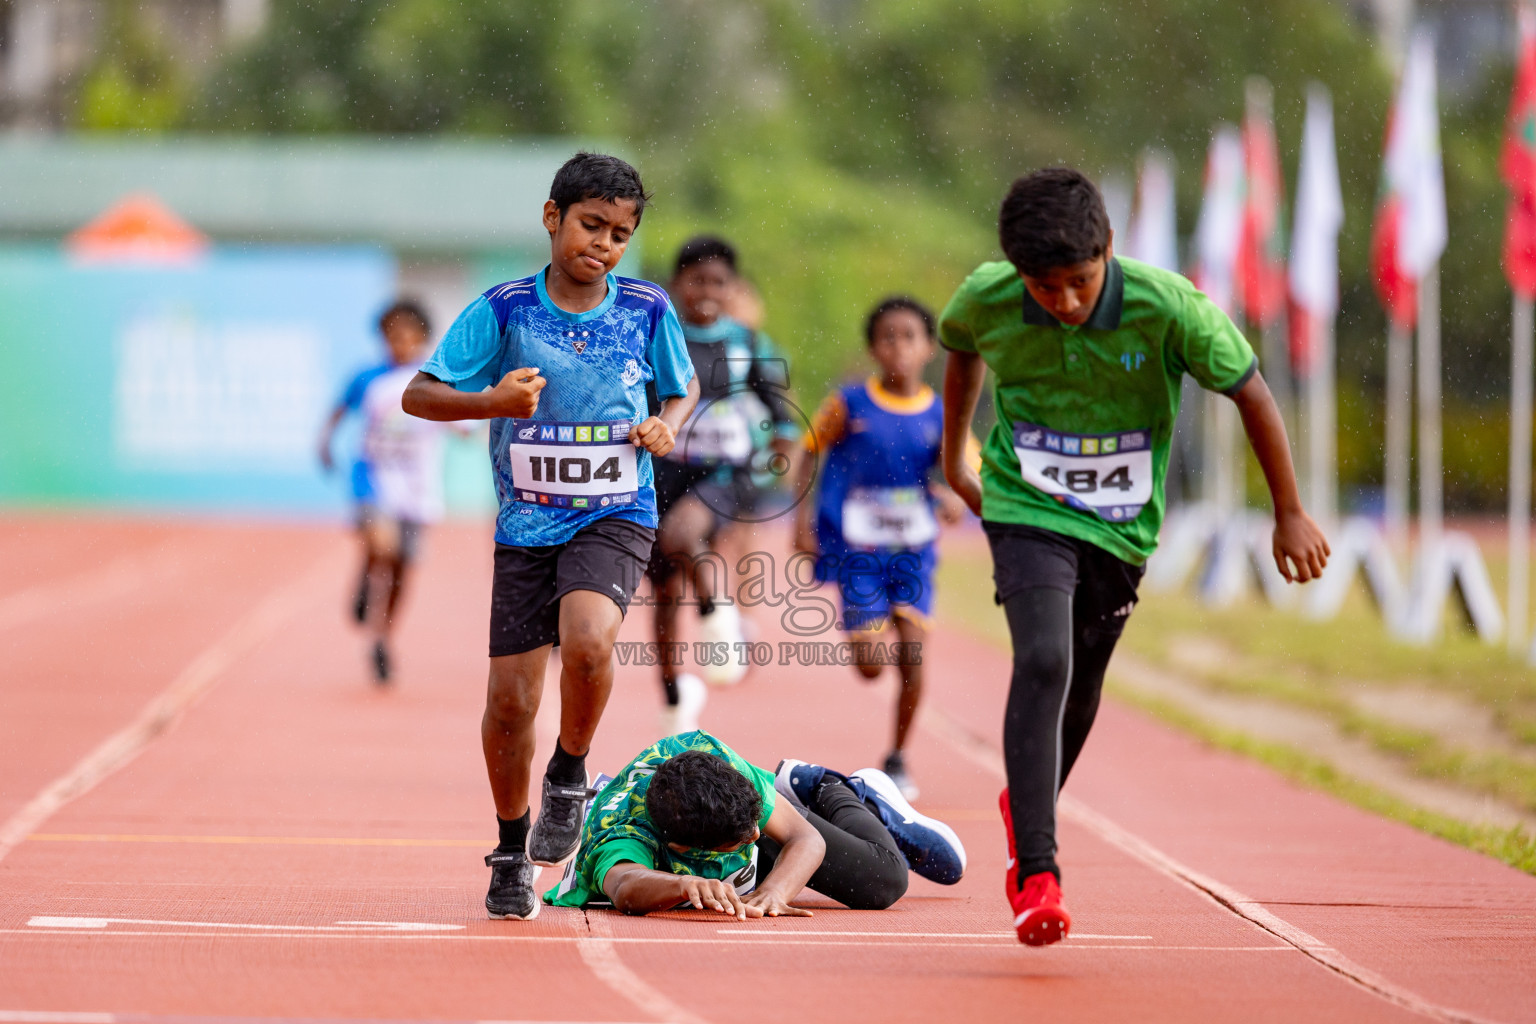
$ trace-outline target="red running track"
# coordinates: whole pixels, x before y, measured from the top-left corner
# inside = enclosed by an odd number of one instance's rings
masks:
[[[493,828],[478,743],[490,545],[485,527],[447,526],[432,534],[399,640],[399,685],[381,694],[366,681],[363,644],[343,618],[354,563],[350,537],[340,530],[11,516],[0,524],[0,1024],[126,1024],[225,1019],[444,1021],[750,1021],[1121,1020],[1217,1021],[1536,1020],[1536,878],[1293,786],[1254,764],[1203,747],[1113,703],[1106,706],[1063,806],[1063,864],[1076,933],[1060,946],[1029,950],[1014,942],[1003,898],[997,731],[1008,667],[1006,655],[942,626],[929,641],[930,698],[910,757],[928,810],[952,822],[971,853],[967,879],[950,889],[915,880],[909,896],[888,912],[847,912],[807,893],[815,918],[741,923],[692,911],[648,917],[548,909],[533,923],[487,921],[481,905]],[[762,765],[792,755],[853,770],[883,754],[892,689],[857,683],[847,668],[761,668],[737,688],[715,692],[704,724]],[[658,699],[651,669],[623,668],[590,763],[616,767],[652,738]],[[553,742],[554,687],[540,719],[541,758]],[[637,613],[625,638],[644,639],[648,616]],[[767,641],[784,636],[760,611]]]

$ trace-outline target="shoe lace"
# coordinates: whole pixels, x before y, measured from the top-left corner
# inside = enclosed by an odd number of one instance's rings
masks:
[[[584,786],[575,786],[547,783],[544,805],[540,815],[547,815],[563,830],[573,828],[579,821],[586,802],[597,795],[597,791]]]

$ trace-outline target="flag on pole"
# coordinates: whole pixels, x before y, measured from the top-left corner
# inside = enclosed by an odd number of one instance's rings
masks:
[[[1143,154],[1138,182],[1136,208],[1130,223],[1127,255],[1155,266],[1177,272],[1179,268],[1177,237],[1176,210],[1173,164],[1168,154],[1149,149]]]
[[[1316,326],[1333,318],[1338,306],[1338,269],[1337,238],[1344,214],[1337,164],[1331,99],[1326,87],[1314,82],[1308,89],[1306,120],[1302,142],[1289,271],[1289,283],[1292,306],[1290,319],[1292,364],[1299,377],[1311,374],[1315,361]]]
[[[1282,228],[1282,177],[1272,115],[1272,92],[1267,81],[1256,77],[1249,78],[1242,138],[1246,181],[1246,190],[1237,270],[1241,289],[1242,306],[1249,321],[1260,327],[1270,326],[1284,313],[1286,288]]]
[[[1242,139],[1238,130],[1230,125],[1219,125],[1213,134],[1206,163],[1203,200],[1195,235],[1196,262],[1191,276],[1197,286],[1230,316],[1237,313],[1236,267],[1242,232],[1244,193],[1244,157]]]
[[[1501,157],[1501,173],[1511,192],[1504,244],[1504,268],[1512,289],[1522,296],[1536,295],[1536,18],[1528,7],[1522,6],[1519,12],[1520,35],[1518,64]]]
[[[1371,246],[1373,275],[1379,296],[1394,324],[1411,329],[1417,317],[1418,282],[1434,267],[1446,245],[1447,227],[1438,123],[1434,44],[1431,36],[1420,30],[1411,42],[1388,124],[1380,190]]]

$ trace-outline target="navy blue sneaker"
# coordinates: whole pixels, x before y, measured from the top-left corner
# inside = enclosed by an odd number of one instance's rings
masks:
[[[966,854],[960,839],[949,826],[938,820],[918,813],[902,795],[899,787],[885,772],[867,767],[854,773],[852,779],[863,784],[865,801],[875,812],[907,860],[911,869],[922,877],[941,884],[951,885],[960,881],[966,866]]]
[[[807,815],[817,788],[827,776],[840,780],[851,788],[861,801],[866,799],[866,789],[863,781],[824,767],[794,759],[785,759],[780,761],[776,771],[775,790],[803,816]]]

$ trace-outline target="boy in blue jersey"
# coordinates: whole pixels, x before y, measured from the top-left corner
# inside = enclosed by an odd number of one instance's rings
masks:
[[[652,547],[657,523],[651,457],[668,453],[698,394],[676,315],[660,287],[613,275],[649,199],[633,166],[611,156],[578,153],[556,173],[542,219],[551,239],[551,261],[539,274],[492,288],[464,310],[403,396],[406,412],[433,420],[490,419],[491,457],[499,498],[490,636],[490,674],[481,738],[498,819],[500,843],[486,861],[494,870],[486,904],[491,917],[529,919],[538,911],[533,886],[537,867],[560,865],[576,851],[587,801],[592,797],[584,760],[612,687],[612,646]],[[530,826],[529,788],[535,725],[550,649],[562,646],[560,733],[543,781],[540,818]],[[661,400],[657,414],[648,416],[647,383]]]
[[[735,248],[714,236],[697,236],[682,245],[669,288],[680,313],[689,356],[701,389],[700,400],[671,453],[655,464],[659,525],[657,544],[647,571],[656,592],[655,632],[662,651],[675,641],[678,603],[691,594],[700,611],[700,641],[726,644],[733,655],[727,664],[701,666],[702,681],[665,658],[660,670],[666,707],[662,716],[662,735],[696,730],[705,695],[704,682],[725,686],[739,681],[747,668],[734,653],[742,638],[739,612],[723,589],[743,529],[741,519],[754,515],[761,493],[754,469],[770,449],[786,469],[799,433],[787,396],[786,363],[766,336],[727,313],[739,284]]]
[[[361,572],[351,610],[359,625],[368,624],[371,609],[386,628],[392,621],[415,549],[420,524],[381,512],[366,439],[352,464],[349,481],[355,508],[356,525],[363,552]],[[387,359],[354,375],[321,431],[318,457],[327,474],[335,469],[332,450],[335,433],[343,420],[352,415],[364,415],[369,389],[395,371],[419,363],[430,334],[428,318],[418,303],[399,299],[381,314],[377,326],[387,349]],[[374,673],[380,684],[389,681],[389,661],[383,637],[373,647]],[[371,596],[376,589],[383,594],[383,609],[380,615]]]
[[[923,689],[920,647],[927,617],[931,614],[938,521],[957,522],[964,513],[958,497],[946,486],[929,478],[940,459],[943,406],[922,378],[923,369],[936,355],[934,314],[913,299],[897,296],[878,303],[866,322],[866,340],[880,373],[828,396],[816,415],[801,472],[802,487],[808,487],[820,453],[827,455],[815,500],[799,506],[795,538],[796,549],[819,555],[815,573],[821,582],[837,581],[843,600],[843,626],[853,637],[856,668],[866,679],[875,680],[883,670],[878,639],[889,620],[901,645],[895,649],[901,689],[896,712],[893,747],[883,767],[909,800],[918,794],[904,763],[904,748]]]

